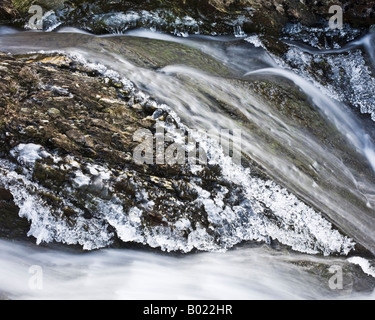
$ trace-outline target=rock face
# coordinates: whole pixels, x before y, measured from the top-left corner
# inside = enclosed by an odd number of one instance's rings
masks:
[[[8,239],[22,239],[26,238],[27,233],[30,229],[30,225],[27,220],[19,217],[19,208],[15,205],[13,195],[7,190],[0,187],[0,237]]]
[[[114,153],[110,151],[110,157],[117,161],[126,157],[126,152],[130,151],[129,139],[137,128],[150,126],[153,122],[145,113],[138,114],[138,109],[125,109],[126,103],[118,99],[118,95],[127,93],[119,88],[112,82],[107,89],[106,80],[88,76],[80,76],[64,69],[69,67],[71,61],[63,57],[30,57],[31,60],[23,59],[13,60],[3,55],[2,82],[6,89],[6,93],[2,94],[0,102],[2,106],[2,127],[7,126],[8,130],[16,130],[19,125],[23,127],[28,138],[46,146],[50,145],[70,154],[80,154],[98,157],[109,155],[107,147],[113,135],[121,131],[110,125],[118,119],[126,129],[118,139],[122,148]],[[37,73],[33,67],[36,62],[42,64]],[[96,134],[100,137],[100,141],[91,141]],[[96,117],[94,112],[98,112],[104,117],[101,119]],[[53,83],[49,83],[48,77],[54,77]],[[12,66],[12,72],[7,65],[9,62]],[[95,72],[91,70],[83,70],[83,72]],[[31,117],[36,120],[30,122]],[[110,120],[107,124],[104,120]]]
[[[0,193],[2,226],[1,235],[9,237],[8,230],[25,235],[28,229],[24,221],[19,225],[17,214],[32,221],[29,235],[35,237],[40,242],[54,240],[69,244],[80,244],[86,249],[93,249],[107,246],[114,243],[119,236],[124,241],[145,243],[168,250],[180,250],[187,251],[205,244],[205,236],[215,248],[215,235],[206,233],[208,225],[207,214],[200,203],[195,201],[198,197],[196,190],[191,184],[191,175],[186,166],[150,166],[136,165],[133,160],[133,150],[140,143],[132,141],[134,133],[139,129],[154,131],[154,126],[157,118],[173,121],[161,109],[152,117],[157,107],[142,96],[130,95],[131,88],[121,81],[99,75],[97,71],[63,56],[34,55],[15,58],[0,54],[1,76],[0,112],[1,116],[0,133],[2,140],[1,148]],[[225,181],[221,181],[219,168],[209,167],[196,175],[197,184],[220,190],[226,186]],[[50,221],[51,230],[46,231],[46,221]],[[230,201],[237,201],[235,196]]]
[[[13,56],[0,54],[1,77],[0,108],[0,176],[1,204],[7,204],[0,211],[2,219],[10,219],[5,225],[19,222],[17,215],[29,219],[30,227],[24,220],[15,230],[26,232],[40,243],[55,241],[71,245],[78,244],[87,250],[120,245],[124,242],[141,243],[167,251],[218,250],[230,248],[243,241],[252,240],[270,243],[276,240],[302,252],[327,254],[334,253],[348,254],[354,247],[352,240],[342,235],[325,219],[285,190],[271,181],[254,165],[250,171],[242,168],[224,166],[228,161],[214,146],[206,148],[211,160],[205,165],[197,166],[186,163],[182,164],[142,165],[134,161],[135,150],[148,134],[155,143],[156,123],[170,136],[161,145],[174,156],[182,154],[176,142],[187,139],[179,130],[180,125],[168,110],[138,91],[126,80],[118,77],[114,71],[81,62],[67,56],[38,54],[21,56]],[[248,175],[251,186],[244,187],[240,179]],[[283,203],[282,213],[277,213],[279,203]],[[312,218],[314,227],[305,229]],[[292,218],[293,211],[301,217],[296,220]],[[189,149],[182,149],[183,157]],[[147,147],[142,154],[146,157]]]
[[[179,34],[189,33],[212,34],[232,34],[239,31],[238,26],[245,32],[258,32],[276,36],[287,23],[301,23],[306,26],[323,25],[333,15],[328,11],[333,4],[343,7],[344,21],[355,27],[370,27],[374,22],[374,7],[369,1],[348,1],[272,0],[233,0],[225,1],[221,0],[159,1],[153,0],[145,2],[133,1],[82,1],[74,0],[69,2],[61,0],[51,1],[13,0],[14,6],[24,18],[23,23],[30,17],[28,10],[32,4],[39,4],[45,11],[54,10],[55,14],[46,19],[45,24],[46,29],[60,25],[76,26],[95,33],[122,32],[133,28],[146,27]],[[13,13],[7,16],[7,21],[15,17],[11,2],[6,0],[2,8]]]
[[[0,147],[2,158],[12,155],[21,166],[3,166],[0,193],[2,227],[0,235],[7,236],[7,229],[18,222],[17,213],[30,219],[35,206],[48,207],[48,219],[57,219],[56,224],[62,223],[64,230],[72,235],[58,234],[55,229],[51,234],[43,235],[38,232],[38,219],[28,234],[34,236],[40,241],[56,240],[72,244],[78,242],[89,249],[108,245],[113,234],[107,230],[109,226],[101,222],[96,223],[99,206],[104,206],[104,201],[110,199],[115,195],[124,199],[118,199],[118,213],[139,205],[145,207],[147,213],[142,219],[140,211],[133,209],[137,221],[153,226],[166,225],[167,221],[160,212],[168,213],[165,207],[162,211],[161,206],[169,206],[173,220],[173,202],[188,200],[198,197],[194,192],[190,193],[182,180],[176,177],[184,175],[184,169],[172,168],[136,166],[132,160],[132,151],[136,144],[131,137],[137,129],[151,129],[156,121],[149,116],[156,110],[152,105],[146,105],[141,97],[130,97],[128,89],[120,81],[98,76],[95,71],[74,63],[66,57],[58,56],[29,56],[16,59],[12,57],[1,54],[1,86],[0,111],[1,115],[0,132],[3,141]],[[145,191],[144,197],[135,196],[142,187],[147,187],[150,195],[154,193],[163,194],[169,199],[167,203],[152,203]],[[91,234],[99,238],[95,241],[78,235],[82,222]],[[30,179],[21,178],[16,182],[6,181],[12,169]],[[24,188],[28,195],[18,194],[15,188]],[[18,232],[26,223],[14,227],[13,233]],[[22,212],[15,205],[13,196],[9,190],[16,194],[16,201]],[[39,202],[28,203],[34,196],[38,196]],[[97,233],[103,227],[102,238]],[[187,211],[196,209],[186,207]],[[37,183],[39,190],[34,190]],[[109,237],[103,236],[108,231]]]

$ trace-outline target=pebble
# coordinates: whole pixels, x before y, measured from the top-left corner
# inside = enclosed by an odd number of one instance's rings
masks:
[[[52,108],[48,110],[49,117],[50,116],[54,118],[60,115],[61,114],[59,110],[55,108]]]

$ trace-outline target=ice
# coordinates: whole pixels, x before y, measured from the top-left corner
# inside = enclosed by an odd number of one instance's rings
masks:
[[[367,260],[361,257],[352,257],[348,259],[348,262],[355,264],[355,265],[359,265],[366,274],[374,278],[375,278],[375,267],[371,266],[370,262]]]
[[[42,201],[35,192],[50,192],[27,178],[31,174],[20,175],[14,171],[13,165],[2,162],[0,166],[4,172],[0,177],[0,183],[10,190],[20,211],[20,216],[25,217],[31,222],[29,235],[36,238],[37,243],[56,241],[68,244],[81,244],[86,251],[109,246],[113,240],[113,234],[107,229],[110,225],[123,242],[136,242],[167,251],[176,251],[189,252],[194,249],[209,251],[220,251],[229,249],[244,241],[261,241],[269,243],[273,238],[297,251],[313,254],[322,253],[326,255],[334,253],[347,254],[353,247],[353,241],[333,229],[332,225],[317,212],[301,202],[293,195],[273,182],[251,177],[251,171],[236,165],[217,147],[217,143],[206,137],[198,142],[210,155],[209,164],[218,165],[222,168],[223,179],[233,184],[231,192],[225,186],[211,191],[206,190],[199,185],[199,180],[190,183],[199,195],[193,204],[203,204],[210,225],[206,228],[195,222],[188,216],[182,216],[172,224],[165,220],[166,226],[145,226],[143,220],[144,210],[151,210],[155,204],[145,189],[139,189],[136,196],[140,203],[126,212],[120,200],[115,197],[109,200],[103,200],[99,198],[91,198],[91,204],[87,204],[87,208],[97,208],[92,219],[86,220],[82,212],[61,195],[64,205],[74,209],[78,215],[72,223],[60,218],[52,207]],[[111,188],[111,170],[99,165],[79,163],[71,157],[67,157],[63,162],[75,164],[66,169],[72,171],[72,185],[76,188],[91,187],[96,178],[102,182],[101,187]],[[30,163],[29,172],[33,170],[31,163],[50,155],[39,145],[20,145],[12,151],[20,162]],[[229,204],[224,200],[229,196],[243,199],[235,205]],[[264,208],[272,210],[276,223],[264,214]],[[174,132],[170,127],[172,136],[176,136],[179,131]]]
[[[75,179],[73,181],[79,189],[80,188],[84,186],[88,186],[89,185],[91,181],[91,177],[84,174],[83,173],[82,171],[77,171],[75,174]]]
[[[54,11],[48,11],[43,17],[43,29],[47,32],[51,32],[55,30],[61,25],[63,24],[60,20],[60,19],[56,14]]]
[[[66,220],[53,214],[52,208],[44,202],[38,196],[35,192],[48,192],[50,191],[31,181],[24,176],[13,171],[14,167],[13,165],[4,161],[0,160],[0,185],[8,189],[14,197],[14,202],[20,209],[19,215],[26,218],[30,221],[31,225],[28,235],[36,238],[36,243],[49,242],[55,241],[71,245],[78,244],[82,246],[84,250],[92,250],[108,246],[112,243],[113,234],[107,231],[108,225],[103,220],[94,218],[88,221],[84,219],[80,210],[76,208],[75,209],[79,215],[74,224],[70,223]],[[74,208],[72,204],[65,200],[65,205]]]
[[[361,50],[357,49],[349,50],[344,53],[331,53],[333,54],[315,52],[314,54],[308,52],[298,47],[292,46],[284,56],[284,60],[293,71],[306,79],[310,80],[327,95],[339,101],[348,103],[359,109],[361,113],[369,113],[374,121],[375,105],[375,98],[373,93],[375,89],[375,79],[369,66],[367,63]]]
[[[244,40],[252,44],[256,47],[260,47],[266,49],[266,48],[260,39],[258,35],[253,35],[248,37]]]
[[[141,221],[142,211],[135,207],[129,210],[128,214],[125,213],[121,204],[110,203],[102,201],[99,202],[99,207],[109,225],[115,228],[118,236],[122,241],[127,242],[132,242],[145,243],[144,238],[142,235],[142,225]]]
[[[199,28],[200,22],[189,16],[177,17],[170,11],[166,10],[156,10],[152,12],[145,10],[139,11],[130,11],[126,13],[120,12],[111,12],[113,13],[94,15],[93,20],[106,26],[108,32],[116,34],[121,34],[130,29],[132,29],[138,26],[148,26],[156,30],[160,26],[167,26],[171,29],[175,28],[174,35],[183,35],[188,36],[189,32],[199,33]]]
[[[247,37],[247,33],[246,35],[241,26],[235,26],[234,29],[234,34],[236,38],[243,38]]]
[[[130,27],[135,27],[137,23],[141,18],[140,14],[136,12],[131,12],[131,11],[127,13],[126,14],[121,12],[119,13],[115,13],[103,14],[95,16],[94,19],[95,20],[109,27],[111,33],[121,33],[125,31]]]
[[[37,160],[44,158],[51,157],[52,159],[52,155],[44,151],[42,146],[41,145],[31,144],[21,144],[14,148],[11,152],[11,156],[12,156],[17,159],[18,163],[24,164],[30,166],[34,165]]]
[[[200,197],[197,201],[203,202],[210,221],[224,228],[219,231],[224,235],[220,238],[224,245],[229,247],[243,240],[251,240],[266,241],[270,238],[276,239],[298,251],[313,254],[321,252],[325,255],[329,255],[334,252],[339,252],[346,255],[353,249],[354,244],[352,240],[342,235],[326,220],[317,212],[300,201],[293,195],[273,182],[251,177],[251,173],[247,170],[232,163],[232,161],[221,152],[210,150],[215,145],[207,141],[199,141],[199,137],[195,137],[211,156],[210,164],[220,164],[224,178],[242,187],[247,200],[235,208],[222,208],[220,200],[226,192],[224,189],[223,194],[216,197],[216,203],[210,199],[207,193],[197,187]],[[278,227],[269,221],[264,215],[264,207],[271,209],[283,227]]]
[[[348,24],[344,24],[343,28],[339,29],[331,29],[328,25],[328,23],[326,27],[309,27],[305,26],[300,23],[295,24],[290,24],[283,29],[284,39],[289,40],[295,41],[302,42],[311,46],[312,47],[320,49],[324,49],[341,48],[341,45],[337,41],[346,43],[355,39],[360,36],[362,31],[359,29],[355,29],[351,28]],[[333,41],[326,41],[333,39]],[[329,42],[333,42],[330,45]],[[325,40],[323,44],[323,39]]]
[[[190,220],[189,220],[185,218],[181,218],[183,219],[179,219],[175,224],[175,227],[180,230],[187,230],[191,228],[191,225]]]

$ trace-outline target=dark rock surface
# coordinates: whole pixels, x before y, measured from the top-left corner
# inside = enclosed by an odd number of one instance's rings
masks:
[[[14,7],[12,0],[4,0],[0,1],[0,22],[8,22],[18,17],[18,13]]]
[[[323,1],[301,0],[231,0],[227,1],[219,0],[209,0],[147,1],[83,1],[77,0],[69,1],[57,0],[53,1],[37,0],[13,0],[14,9],[10,1],[6,0],[3,6],[3,11],[11,12],[4,18],[10,22],[15,16],[14,7],[22,15],[24,23],[31,15],[27,12],[32,4],[39,4],[45,11],[54,10],[56,14],[51,20],[51,24],[59,22],[63,25],[75,26],[96,33],[106,33],[121,32],[138,27],[153,28],[163,31],[181,33],[185,32],[207,34],[233,34],[235,28],[239,26],[246,32],[259,32],[277,36],[287,23],[301,23],[307,26],[324,25],[332,15],[328,9],[333,5],[339,5],[343,8],[344,22],[348,23],[355,27],[369,28],[374,22],[375,13],[374,6],[371,2],[362,0],[358,1],[335,1],[327,0]],[[113,13],[119,14],[113,18]],[[16,23],[20,26],[20,20]]]
[[[29,231],[30,225],[27,220],[19,217],[19,208],[15,205],[14,200],[12,195],[9,191],[5,189],[0,187],[0,238],[13,239],[22,239],[26,238],[27,232]]]

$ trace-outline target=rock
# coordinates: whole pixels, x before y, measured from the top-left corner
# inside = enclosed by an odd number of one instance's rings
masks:
[[[61,111],[55,108],[52,108],[48,110],[48,114],[53,118],[54,118],[58,117],[61,113],[59,112]]]
[[[254,239],[267,242],[270,236],[261,234],[248,218],[256,210],[260,223],[269,225],[276,229],[286,222],[265,205],[254,206],[249,202],[242,186],[225,178],[219,165],[205,164],[197,170],[192,170],[188,163],[180,165],[143,165],[134,161],[136,148],[141,146],[135,137],[141,132],[155,133],[155,118],[173,131],[180,128],[178,124],[158,103],[129,87],[127,95],[118,83],[121,79],[105,77],[76,61],[68,65],[49,64],[48,69],[43,61],[51,61],[52,55],[28,55],[20,57],[0,54],[0,62],[9,64],[7,76],[0,79],[0,95],[4,102],[0,104],[0,136],[4,138],[0,148],[0,183],[8,190],[12,191],[13,201],[8,192],[3,192],[3,197],[10,200],[0,210],[4,223],[4,236],[9,233],[9,228],[16,230],[15,236],[28,233],[36,238],[38,243],[56,241],[71,245],[78,244],[88,250],[111,246],[121,246],[123,242],[141,243],[167,251],[215,250],[229,248],[245,239]],[[142,66],[148,61],[151,68],[171,64],[183,58],[170,52],[185,50],[195,58],[187,62],[197,68],[220,75],[228,74],[226,68],[214,68],[217,64],[206,56],[183,46],[170,43],[169,50],[157,50],[165,45],[157,41],[145,40],[151,47],[148,52],[136,39],[131,39],[126,47],[126,53],[138,64]],[[295,124],[307,127],[298,116],[299,108],[303,108],[304,98],[289,86],[285,88],[274,88],[276,103],[286,105],[285,118],[295,117]],[[326,244],[313,241],[314,234],[309,234],[305,243],[307,252],[327,252]],[[39,85],[32,87],[19,76],[27,60],[27,74],[37,75]],[[269,83],[263,84],[255,83],[248,89],[267,99],[273,98],[267,96]],[[269,179],[264,170],[254,165],[251,171],[255,178]],[[32,224],[29,232],[23,220],[18,218],[18,211],[30,219]],[[276,152],[284,152],[285,148],[269,137],[268,141],[274,146]],[[345,251],[352,245],[346,237],[339,235]],[[292,225],[286,232],[292,233],[288,240],[299,236]],[[317,118],[316,112],[307,112],[306,121]],[[333,130],[319,121],[319,131]],[[241,121],[242,114],[233,110],[232,117]],[[97,45],[107,41],[99,38],[98,43],[91,41],[91,45]],[[169,148],[171,143],[166,141],[163,149]],[[65,60],[57,55],[53,55],[58,60]],[[68,91],[69,96],[59,95]],[[183,141],[187,137],[175,137]],[[227,214],[231,219],[229,224],[226,218]],[[296,100],[289,106],[290,99]],[[29,113],[20,111],[28,108]],[[281,187],[270,185],[277,190]],[[134,52],[139,52],[136,60]]]
[[[13,201],[13,197],[12,195],[9,191],[9,190],[4,189],[0,187],[0,201]]]
[[[0,21],[9,21],[18,17],[18,13],[14,6],[13,5],[12,0],[2,0],[0,3]]]
[[[83,134],[78,130],[72,129],[74,130],[71,130],[66,133],[67,137],[76,143],[81,144],[85,143],[85,138]]]
[[[363,0],[354,1],[344,0],[339,1],[325,0],[320,1],[282,0],[233,0],[227,1],[223,0],[155,1],[140,2],[133,0],[124,2],[92,1],[82,1],[78,0],[68,1],[61,0],[51,1],[13,0],[14,6],[23,16],[23,25],[30,16],[27,11],[31,4],[40,4],[45,11],[54,10],[55,14],[44,20],[45,28],[54,26],[77,26],[85,30],[99,34],[106,33],[116,33],[140,27],[151,28],[180,35],[199,33],[204,34],[233,34],[234,28],[241,27],[245,33],[255,32],[274,36],[278,36],[287,23],[301,23],[307,26],[321,25],[331,17],[329,10],[332,5],[338,5],[343,8],[344,16],[344,21],[355,27],[369,28],[373,23],[375,15],[374,7],[370,2]],[[13,18],[8,16],[8,20]]]
[[[116,239],[139,242],[148,241],[151,246],[159,246],[166,250],[179,250],[188,251],[192,249],[187,243],[188,234],[198,229],[208,237],[214,237],[205,231],[209,224],[206,213],[199,202],[195,202],[198,196],[194,186],[188,182],[190,174],[186,166],[138,166],[133,160],[133,152],[138,143],[133,141],[134,134],[138,129],[154,131],[155,120],[148,115],[158,111],[156,102],[143,103],[153,108],[134,107],[133,101],[138,99],[131,90],[126,96],[116,81],[107,81],[101,76],[89,76],[76,64],[65,65],[51,64],[49,69],[45,68],[45,61],[60,61],[64,58],[48,56],[15,58],[0,54],[0,63],[9,63],[9,77],[0,79],[0,96],[6,98],[6,104],[0,104],[0,114],[8,117],[1,117],[0,135],[8,138],[0,146],[1,158],[16,165],[16,172],[21,174],[19,179],[8,181],[6,172],[0,175],[0,181],[9,184],[20,184],[15,190],[29,194],[29,201],[36,201],[33,207],[40,207],[40,213],[34,217],[34,224],[40,226],[35,218],[54,219],[48,238],[70,244],[80,243],[86,250],[111,245],[112,233],[107,231],[105,219],[112,221],[111,215],[118,211],[117,219],[130,219],[128,223],[139,224],[139,231],[138,238],[129,239],[125,230],[118,229]],[[17,235],[26,235],[29,225],[17,216],[18,209],[12,201],[12,195],[4,189],[0,191],[1,202],[7,201],[0,209],[0,216],[4,221],[1,236],[7,236],[11,227]],[[207,167],[203,174],[197,173],[196,180],[217,190],[227,187],[217,171]],[[40,148],[28,148],[38,153],[30,157],[25,168],[10,152],[19,144],[31,144],[44,146]],[[150,235],[161,227],[177,236],[176,244],[171,246],[162,242],[151,243]],[[39,82],[37,88],[30,89],[28,83],[18,77],[24,67],[23,60],[28,60],[28,73],[38,75]],[[72,97],[55,97],[54,87],[63,87],[71,93]],[[230,201],[239,201],[242,193],[234,188]],[[60,238],[54,232],[54,226],[59,230],[64,230],[64,237]],[[12,80],[19,88],[17,92],[11,90],[9,85]],[[179,219],[181,225],[177,231],[175,224]],[[41,101],[36,110],[34,101]],[[54,120],[44,121],[48,115]],[[27,183],[39,185],[36,189]],[[36,232],[37,241],[43,241]],[[94,235],[95,241],[90,240],[90,235]],[[35,112],[21,112],[34,109]],[[22,182],[21,176],[29,182]],[[210,186],[213,180],[216,186]],[[98,225],[105,225],[100,230]]]
[[[37,191],[33,187],[28,191],[27,185],[16,189],[30,192],[30,199],[36,196],[41,202],[37,206],[47,205],[52,218],[57,217],[56,226],[66,223],[72,228],[83,221],[88,224],[88,232],[94,234],[92,219],[99,217],[101,211],[96,207],[103,201],[113,201],[114,196],[122,203],[124,216],[133,207],[139,206],[145,210],[143,225],[152,227],[172,224],[181,207],[173,204],[174,199],[178,199],[176,192],[179,177],[185,169],[164,167],[163,171],[156,167],[147,168],[135,165],[132,154],[136,144],[132,138],[135,131],[147,128],[151,131],[156,121],[149,118],[143,108],[132,108],[125,103],[130,98],[125,96],[117,81],[107,81],[107,85],[103,88],[104,77],[89,77],[77,70],[81,67],[49,62],[65,61],[64,57],[49,56],[25,57],[21,60],[5,55],[0,54],[0,63],[9,63],[9,77],[0,79],[0,95],[6,99],[6,104],[0,104],[0,115],[8,114],[0,120],[0,135],[9,137],[6,142],[0,145],[1,159],[17,163],[17,157],[13,157],[10,152],[15,146],[24,143],[44,146],[44,148],[28,148],[44,154],[33,156],[26,167],[20,165],[15,171],[25,173],[28,179],[39,186]],[[25,237],[31,226],[18,216],[19,208],[14,204],[12,194],[4,188],[0,188],[0,237]],[[24,60],[28,61],[27,74],[38,75],[38,86],[31,89],[29,83],[18,76],[24,67]],[[82,238],[73,243],[81,243],[87,249],[109,245],[108,239],[103,237],[103,244],[82,243]],[[57,88],[64,87],[73,97],[54,97]],[[12,80],[19,86],[18,93],[9,89],[9,84]],[[8,184],[6,169],[0,168],[6,172],[1,174],[0,180]],[[185,211],[189,212],[195,210],[186,203]],[[148,176],[157,177],[153,179],[155,185],[150,184]],[[70,231],[78,237],[84,229],[78,231]],[[187,188],[182,199],[189,199]],[[40,101],[36,112],[35,106],[34,101]],[[47,114],[54,120],[45,121]],[[68,238],[57,240],[70,243]],[[163,203],[162,197],[168,198],[167,202]],[[148,190],[141,198],[142,190]],[[197,198],[194,192],[189,198]],[[98,102],[97,95],[104,97]],[[47,62],[51,68],[44,68]],[[21,183],[22,179],[11,183]],[[157,207],[153,208],[152,200]]]
[[[69,67],[70,63],[72,62],[69,58],[60,56],[54,56],[50,57],[47,57],[40,60],[40,62],[45,64],[49,64],[60,67]]]
[[[8,190],[1,187],[0,184],[0,238],[13,239],[26,239],[27,232],[29,231],[30,225],[27,220],[18,216],[19,209],[14,203],[12,194]]]
[[[17,10],[24,15],[27,15],[29,10],[32,5],[38,5],[42,7],[44,12],[51,10],[56,10],[62,8],[63,8],[64,4],[67,0],[12,0],[13,4],[16,9]]]

